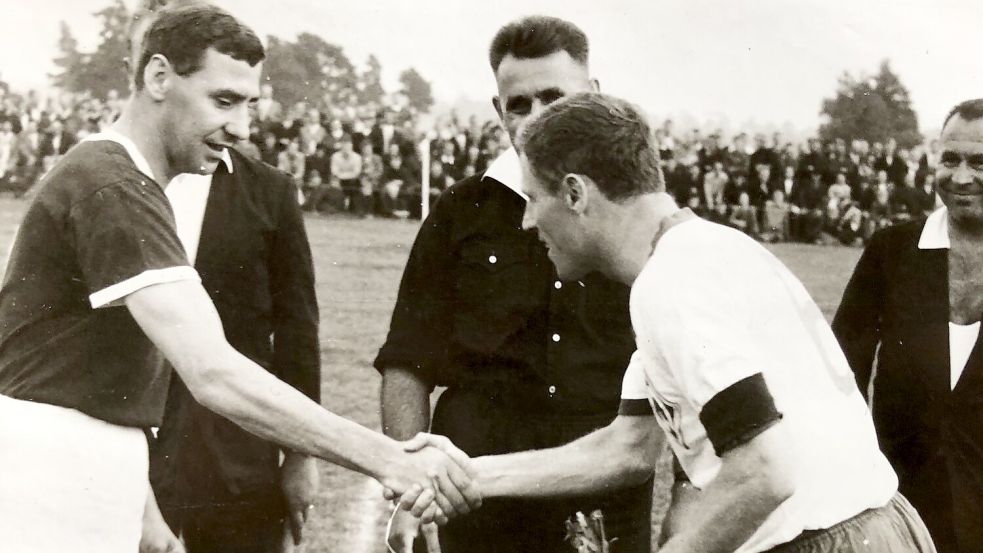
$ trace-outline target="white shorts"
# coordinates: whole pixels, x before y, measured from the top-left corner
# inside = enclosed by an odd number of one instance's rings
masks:
[[[0,549],[5,553],[49,553],[79,552],[134,553],[138,551],[143,513],[148,493],[148,457],[146,437],[140,429],[113,425],[73,410],[46,404],[16,400],[0,394]]]

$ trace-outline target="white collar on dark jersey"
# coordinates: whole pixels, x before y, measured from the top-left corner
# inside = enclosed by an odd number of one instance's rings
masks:
[[[112,129],[107,129],[100,132],[89,135],[84,138],[82,142],[106,140],[114,142],[120,145],[125,149],[139,171],[156,181],[148,161],[132,140],[128,137]],[[228,149],[224,149],[222,155],[222,160],[230,174],[233,172],[233,164]]]
[[[504,185],[528,202],[528,197],[521,189],[522,176],[520,163],[518,155],[515,148],[511,147],[500,154],[488,167],[481,179],[490,178]]]
[[[931,214],[925,222],[918,244],[918,249],[950,249],[950,240],[948,232],[948,221],[947,208],[943,206]]]

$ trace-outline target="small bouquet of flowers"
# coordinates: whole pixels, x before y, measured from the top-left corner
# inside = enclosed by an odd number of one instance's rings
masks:
[[[566,521],[566,541],[570,542],[576,553],[610,553],[610,546],[616,539],[608,540],[605,532],[603,515],[600,510],[594,510],[588,518],[582,512],[578,512]]]

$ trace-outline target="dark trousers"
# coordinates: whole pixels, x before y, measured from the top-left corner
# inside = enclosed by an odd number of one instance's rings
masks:
[[[769,550],[774,553],[935,553],[936,549],[923,522],[913,507],[899,492],[887,505],[876,509],[870,509],[830,528],[805,532],[792,541]]]
[[[162,505],[162,513],[172,530],[184,540],[187,553],[274,553],[279,552],[283,537],[284,522],[282,500],[278,498],[241,496],[233,503],[217,502],[213,505],[184,510],[175,510]]]
[[[608,539],[617,538],[612,545],[611,553],[646,553],[650,551],[653,483],[651,479],[643,485],[600,495],[571,498],[538,500],[488,499],[476,513],[452,521],[439,531],[443,553],[568,553],[574,549],[566,541],[565,521],[579,511],[588,516],[596,509],[602,510]],[[490,395],[486,390],[466,390],[451,388],[442,395],[435,410],[432,431],[448,437],[459,447],[471,456],[495,454],[560,446],[606,425],[614,418],[615,413],[600,415],[545,415],[531,414]]]

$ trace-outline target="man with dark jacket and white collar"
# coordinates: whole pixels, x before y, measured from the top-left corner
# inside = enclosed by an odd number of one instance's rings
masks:
[[[436,404],[431,431],[447,436],[471,456],[505,453],[561,445],[607,424],[617,415],[621,380],[634,346],[627,306],[629,288],[594,273],[575,281],[561,281],[536,235],[521,229],[527,199],[521,190],[521,173],[517,155],[512,148],[498,157],[485,173],[461,181],[443,193],[420,230],[404,272],[388,337],[374,363],[383,376],[382,409],[384,431],[390,436],[405,440],[430,427],[430,395],[435,386],[448,386]],[[609,538],[616,537],[619,552],[649,552],[652,479],[627,491],[549,501],[489,500],[480,511],[440,529],[440,546],[444,552],[567,552],[565,520],[576,513],[602,509]],[[569,22],[549,17],[528,17],[502,27],[491,44],[490,60],[499,88],[493,102],[510,137],[515,137],[521,123],[561,97],[598,88],[588,73],[588,41],[582,31]],[[406,512],[398,514],[390,543],[407,552],[419,528]]]

